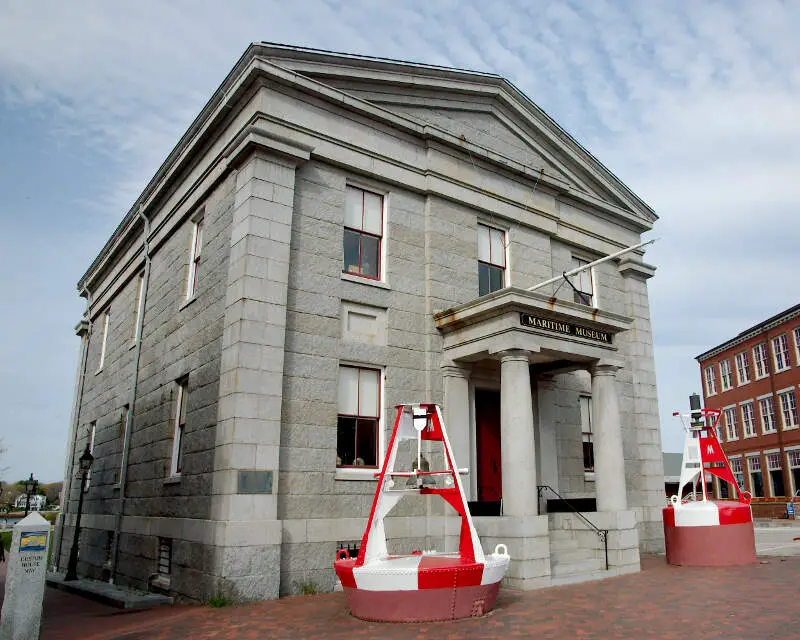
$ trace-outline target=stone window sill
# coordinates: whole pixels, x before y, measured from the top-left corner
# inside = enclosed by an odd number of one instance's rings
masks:
[[[380,470],[378,469],[366,469],[344,468],[337,468],[335,474],[335,480],[376,481],[374,474]]]
[[[167,485],[180,484],[181,480],[181,476],[179,475],[174,475],[176,476],[171,476],[164,479],[163,481],[163,485]]]
[[[390,286],[388,283],[378,280],[344,272],[341,272],[341,279],[347,281],[366,285],[384,289],[391,290]]]
[[[194,294],[193,296],[187,299],[180,305],[179,310],[180,311],[192,304],[197,298],[197,294]]]

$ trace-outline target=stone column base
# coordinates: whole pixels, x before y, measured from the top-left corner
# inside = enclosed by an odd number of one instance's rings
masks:
[[[550,557],[548,517],[544,516],[526,516],[474,517],[473,522],[481,540],[485,553],[492,553],[496,545],[501,543],[506,545],[512,560],[502,586],[523,590],[529,590],[550,586]]]

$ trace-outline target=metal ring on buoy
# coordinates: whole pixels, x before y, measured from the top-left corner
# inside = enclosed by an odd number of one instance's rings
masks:
[[[507,546],[502,543],[500,543],[496,545],[494,552],[495,554],[500,555],[508,556]]]
[[[740,495],[740,502],[741,502],[745,504],[750,504],[752,499],[752,494],[748,491],[743,491]]]
[[[671,502],[673,506],[677,505],[679,501],[679,499],[677,495],[672,495],[670,498],[670,502]]]
[[[349,552],[348,550],[343,548],[338,550],[336,555],[336,559],[339,560],[345,560],[350,559]]]

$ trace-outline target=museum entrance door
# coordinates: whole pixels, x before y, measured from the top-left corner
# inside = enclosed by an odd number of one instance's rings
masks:
[[[477,466],[477,490],[479,503],[486,503],[482,510],[488,516],[495,510],[499,516],[500,501],[502,497],[501,433],[500,392],[492,390],[475,389],[475,410]]]

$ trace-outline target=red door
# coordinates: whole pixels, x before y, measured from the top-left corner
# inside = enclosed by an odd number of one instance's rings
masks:
[[[496,391],[475,389],[476,425],[477,471],[478,501],[485,502],[500,501],[502,496],[501,455],[500,420],[500,393]]]

